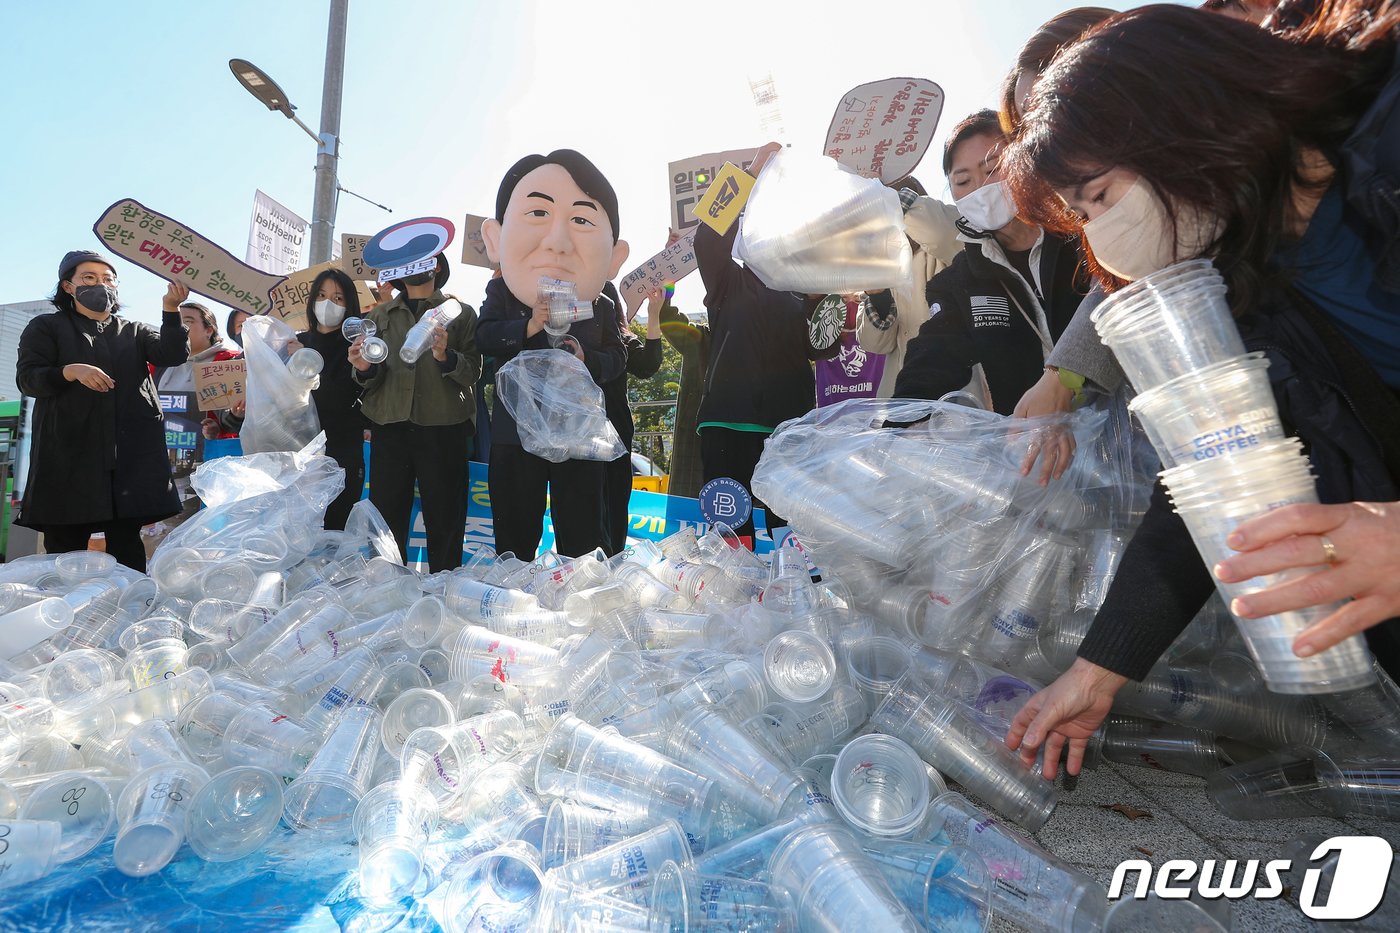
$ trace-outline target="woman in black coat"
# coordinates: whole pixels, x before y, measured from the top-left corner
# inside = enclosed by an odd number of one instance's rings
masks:
[[[35,399],[30,464],[18,524],[43,532],[48,553],[85,549],[92,533],[105,532],[107,551],[121,563],[144,573],[146,562],[140,527],[178,513],[181,505],[172,481],[162,411],[149,366],[170,367],[186,362],[189,336],[177,309],[190,293],[185,286],[172,283],[165,294],[161,329],[117,316],[117,281],[114,266],[94,251],[72,251],[64,257],[52,302],[58,310],[35,318],[25,327],[18,347],[17,384],[22,393]]]

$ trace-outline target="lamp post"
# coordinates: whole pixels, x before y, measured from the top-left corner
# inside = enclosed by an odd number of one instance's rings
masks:
[[[229,62],[231,71],[243,87],[270,110],[279,112],[293,121],[317,143],[313,208],[311,224],[310,266],[331,260],[338,185],[337,175],[338,143],[344,71],[344,56],[349,0],[331,0],[319,135],[294,114],[295,108],[277,83],[261,69],[246,60],[234,59]]]

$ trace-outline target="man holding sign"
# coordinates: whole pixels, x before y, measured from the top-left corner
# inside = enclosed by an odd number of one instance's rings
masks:
[[[174,282],[167,287],[160,330],[117,316],[117,275],[111,262],[96,252],[79,250],[68,253],[60,264],[53,304],[57,311],[31,319],[20,338],[17,366],[17,387],[36,400],[30,466],[18,524],[43,532],[49,554],[86,549],[92,533],[105,532],[107,551],[123,564],[144,573],[146,564],[140,527],[178,513],[181,505],[172,481],[158,394],[148,366],[169,367],[183,365],[188,355],[188,337],[178,309],[190,289]]]

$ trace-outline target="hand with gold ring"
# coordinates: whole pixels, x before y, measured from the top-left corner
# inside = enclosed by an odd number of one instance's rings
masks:
[[[1315,572],[1234,600],[1230,609],[1241,618],[1255,618],[1346,600],[1351,600],[1298,635],[1293,646],[1298,657],[1309,657],[1383,621],[1400,616],[1400,503],[1351,503],[1331,505],[1296,505],[1283,507],[1241,524],[1226,540],[1239,553],[1215,565],[1215,577],[1228,584],[1287,570],[1315,568]]]

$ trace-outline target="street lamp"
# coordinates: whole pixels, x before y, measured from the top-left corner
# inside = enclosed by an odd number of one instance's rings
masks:
[[[338,142],[344,71],[344,54],[349,0],[331,0],[319,135],[294,115],[295,108],[280,87],[262,70],[243,59],[230,59],[229,66],[239,83],[270,110],[280,112],[295,122],[318,143],[311,231],[310,264],[315,265],[330,261],[336,209]]]

